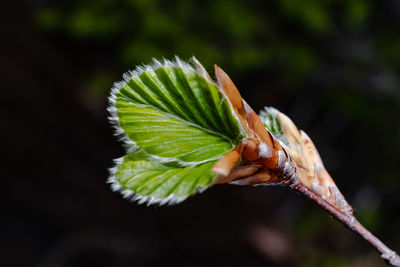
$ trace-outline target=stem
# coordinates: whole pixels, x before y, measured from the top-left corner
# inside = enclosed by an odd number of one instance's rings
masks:
[[[400,267],[400,258],[398,254],[394,251],[390,249],[376,237],[363,226],[360,224],[353,214],[349,213],[345,213],[339,210],[330,204],[326,201],[320,196],[313,191],[308,189],[297,177],[293,177],[292,183],[290,184],[290,188],[297,192],[301,193],[309,199],[315,202],[322,208],[332,215],[336,219],[341,222],[344,226],[361,236],[365,240],[379,252],[386,263],[396,267]]]

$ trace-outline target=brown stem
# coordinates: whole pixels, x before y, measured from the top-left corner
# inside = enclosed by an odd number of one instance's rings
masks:
[[[394,251],[390,249],[376,237],[363,226],[360,224],[353,214],[349,213],[345,213],[339,210],[330,204],[326,201],[320,196],[311,190],[308,189],[297,177],[293,177],[292,183],[290,184],[290,188],[297,192],[302,194],[311,200],[315,202],[321,207],[329,213],[336,219],[342,223],[347,228],[358,234],[372,246],[380,253],[385,262],[393,266],[400,267],[400,258],[398,254]]]

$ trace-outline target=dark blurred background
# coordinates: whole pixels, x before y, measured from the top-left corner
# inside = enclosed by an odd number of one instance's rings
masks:
[[[37,0],[3,1],[0,10],[0,61],[2,168],[0,239],[0,266],[9,266],[242,266],[384,266],[378,254],[361,239],[332,219],[314,204],[282,187],[241,187],[229,185],[216,186],[176,206],[164,207],[145,207],[124,200],[105,183],[114,158],[122,156],[124,152],[107,121],[107,95],[114,82],[120,80],[122,73],[154,58],[171,58],[176,54],[185,60],[194,55],[211,71],[215,62],[230,74],[246,100],[257,111],[265,105],[274,106],[288,115],[313,138],[327,167],[341,190],[353,206],[360,221],[395,250],[400,250],[400,0],[375,1],[348,0],[330,1],[285,0],[277,1],[239,1],[217,0],[198,1],[124,0],[73,0],[65,1]]]

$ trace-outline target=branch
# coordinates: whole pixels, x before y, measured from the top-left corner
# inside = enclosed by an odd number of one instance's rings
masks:
[[[344,226],[361,236],[365,240],[379,252],[386,263],[393,266],[400,267],[400,258],[398,254],[394,251],[390,249],[362,225],[359,222],[352,213],[345,213],[339,210],[327,202],[322,197],[306,187],[297,177],[293,177],[293,181],[290,185],[291,189],[302,194],[319,205],[322,208],[330,214],[337,220],[341,222]]]

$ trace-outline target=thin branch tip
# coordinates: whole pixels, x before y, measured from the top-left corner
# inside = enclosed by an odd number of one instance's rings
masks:
[[[366,241],[373,247],[381,254],[381,258],[388,264],[396,267],[400,267],[400,256],[396,252],[392,250],[388,247],[379,239],[375,236],[368,230],[357,220],[353,214],[345,211],[342,211],[335,207],[325,200],[318,194],[306,187],[298,178],[294,178],[289,186],[293,190],[303,195],[309,199],[316,203],[323,209],[329,213],[335,219],[342,223],[345,227],[356,233]]]

